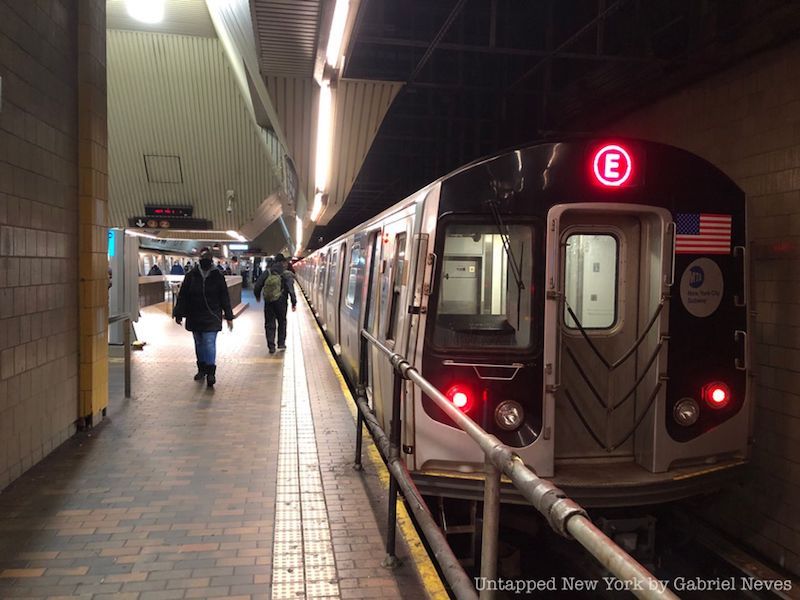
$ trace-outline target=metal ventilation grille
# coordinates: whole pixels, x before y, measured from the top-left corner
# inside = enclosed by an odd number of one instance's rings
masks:
[[[264,75],[269,76],[277,75],[301,77],[312,77],[315,57],[320,15],[320,0],[261,0],[250,4],[254,7],[256,35],[260,54],[259,61]]]

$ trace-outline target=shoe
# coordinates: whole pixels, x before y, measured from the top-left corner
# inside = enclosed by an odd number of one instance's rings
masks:
[[[277,348],[277,350],[282,352],[287,350],[285,345],[279,345]]]
[[[268,349],[269,354],[275,354],[276,351],[275,348],[269,348],[269,351]]]
[[[206,365],[207,376],[206,379],[207,383],[207,387],[213,387],[216,382],[215,371],[216,373],[216,365]]]
[[[200,381],[205,378],[206,374],[206,366],[203,362],[197,361],[197,365],[198,371],[194,376],[194,381]]]

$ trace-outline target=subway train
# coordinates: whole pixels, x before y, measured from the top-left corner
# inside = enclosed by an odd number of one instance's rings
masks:
[[[513,449],[539,476],[546,477],[586,506],[607,507],[657,504],[713,490],[739,472],[748,457],[753,404],[749,365],[745,196],[729,177],[700,157],[671,146],[641,140],[580,138],[538,143],[479,160],[450,173],[305,257],[295,265],[299,282],[349,382],[358,382],[360,365],[365,364],[368,402],[387,432],[391,414],[393,371],[387,359],[371,346],[360,362],[360,330],[365,329],[402,356],[473,420]],[[421,492],[436,496],[480,500],[483,454],[422,391],[407,383],[402,391],[403,457]],[[521,501],[512,486],[503,485],[503,502]]]

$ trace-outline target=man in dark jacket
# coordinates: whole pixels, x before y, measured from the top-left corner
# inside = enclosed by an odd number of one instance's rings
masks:
[[[259,301],[263,290],[264,296],[265,331],[269,353],[273,355],[276,351],[275,341],[276,323],[277,321],[277,351],[284,351],[286,347],[286,335],[288,299],[291,299],[293,313],[296,309],[297,300],[294,289],[294,279],[291,273],[286,270],[286,261],[284,256],[280,253],[275,256],[273,264],[263,272],[254,285],[255,300]],[[280,282],[275,286],[275,276],[280,277]],[[273,279],[269,279],[272,274]]]
[[[231,332],[233,328],[233,315],[227,285],[223,274],[214,267],[211,249],[205,248],[201,250],[199,265],[190,271],[184,278],[173,312],[173,316],[179,325],[183,318],[187,318],[186,329],[193,333],[198,371],[193,379],[200,381],[206,378],[208,387],[213,387],[216,381],[216,337],[222,326],[223,315]]]

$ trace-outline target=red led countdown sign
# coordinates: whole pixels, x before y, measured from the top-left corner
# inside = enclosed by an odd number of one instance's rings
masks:
[[[619,145],[613,144],[609,144],[598,149],[595,153],[593,159],[593,173],[597,182],[604,186],[617,187],[623,186],[630,179],[633,167],[631,156],[627,150]]]

